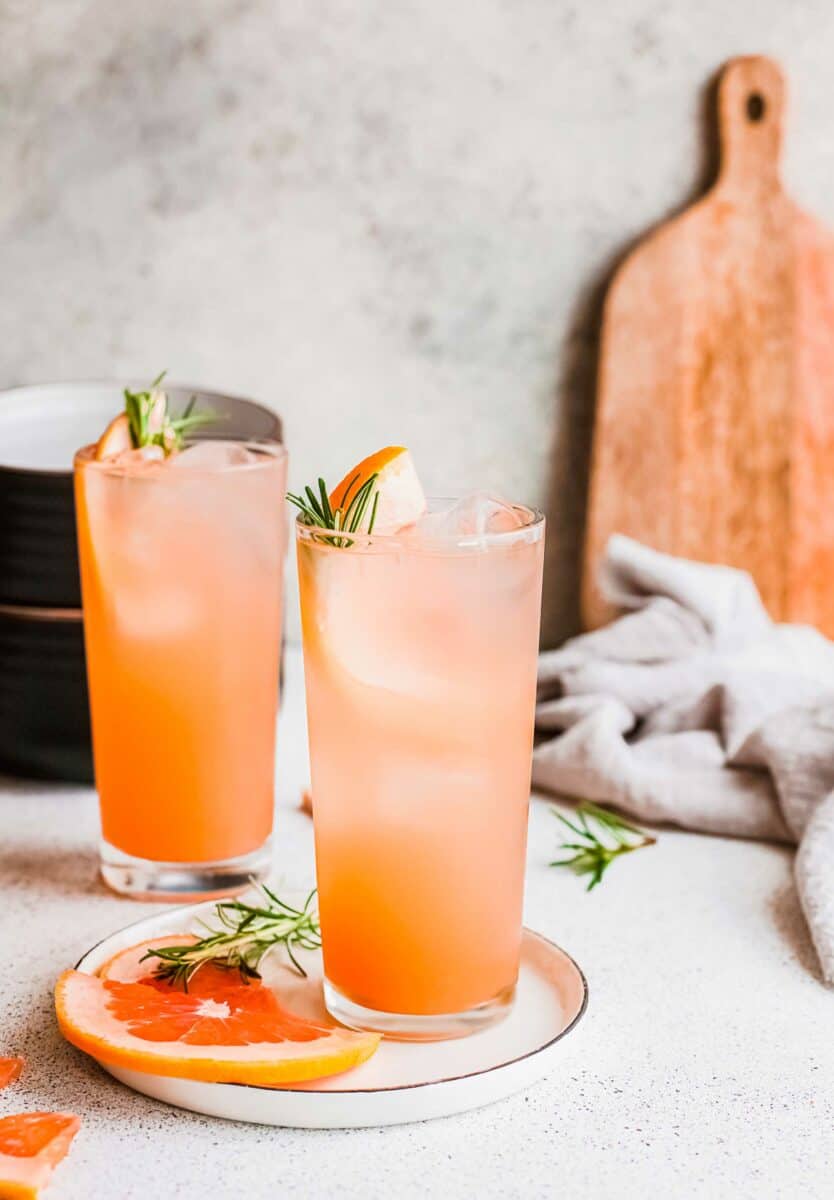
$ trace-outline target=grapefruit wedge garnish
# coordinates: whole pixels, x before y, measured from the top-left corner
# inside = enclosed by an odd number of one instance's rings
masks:
[[[393,533],[415,522],[426,510],[426,498],[409,451],[402,446],[388,446],[364,459],[351,470],[330,494],[329,498],[332,509],[345,509],[356,492],[371,476],[376,475],[375,488],[377,497],[373,533]],[[370,516],[370,508],[360,528],[366,529]]]
[[[125,388],[125,409],[111,420],[95,445],[94,458],[98,461],[114,458],[130,450],[145,451],[144,458],[151,449],[159,451],[158,457],[166,457],[181,447],[183,437],[187,431],[214,420],[210,413],[193,414],[190,404],[184,414],[175,418],[169,413],[167,393],[158,387],[164,375],[164,371],[147,390],[135,392]]]
[[[198,939],[192,934],[178,934],[151,939],[120,951],[105,963],[97,972],[99,978],[126,983],[140,983],[163,992],[186,992],[192,996],[206,996],[216,999],[229,990],[235,991],[244,985],[237,970],[229,969],[210,961],[204,964],[191,978],[186,989],[158,977],[155,972],[161,960],[146,956],[149,950],[195,943]],[[244,986],[257,988],[262,986],[260,979],[250,979]]]
[[[17,1080],[20,1076],[25,1064],[25,1059],[20,1056],[12,1056],[10,1057],[0,1057],[0,1090],[6,1087]]]
[[[109,423],[96,444],[94,457],[97,462],[132,449],[132,441],[127,413],[121,412]]]
[[[306,1019],[284,1009],[271,989],[261,985],[227,983],[213,995],[201,994],[201,989],[180,990],[67,970],[58,979],[55,996],[58,1022],[66,1039],[104,1064],[156,1074],[213,1082],[234,1082],[266,1086],[307,1080],[340,1073],[366,1060],[376,1050],[380,1037]]]
[[[80,1119],[72,1114],[43,1112],[30,1112],[0,1118],[0,1197],[19,1200],[33,1200],[47,1184],[56,1166],[65,1156],[80,1125]]]

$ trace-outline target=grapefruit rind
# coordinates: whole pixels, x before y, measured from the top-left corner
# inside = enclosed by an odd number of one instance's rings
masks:
[[[111,1012],[108,1003],[114,988],[141,988],[141,984],[130,985],[106,980],[69,969],[59,977],[55,992],[56,1014],[62,1034],[71,1043],[103,1064],[157,1075],[209,1082],[269,1085],[300,1082],[337,1074],[358,1065],[375,1053],[380,1037],[341,1028],[321,1028],[321,1036],[308,1041],[268,1041],[239,1045],[190,1044],[180,1040],[150,1042],[131,1033],[126,1024]],[[202,998],[207,1005],[218,1002]]]

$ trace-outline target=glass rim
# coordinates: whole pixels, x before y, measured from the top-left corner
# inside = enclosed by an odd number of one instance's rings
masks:
[[[477,551],[493,546],[504,546],[519,542],[530,542],[532,533],[537,541],[545,525],[545,514],[540,510],[527,504],[510,504],[511,508],[526,515],[524,523],[513,529],[476,534],[438,534],[418,540],[401,531],[393,533],[340,532],[304,522],[300,512],[295,519],[296,539],[324,551],[349,548],[333,544],[333,539],[339,537],[348,542],[350,549],[392,551],[409,553],[434,554],[455,549]],[[429,502],[451,502],[461,497],[429,497]]]
[[[186,477],[178,471],[175,476],[178,480],[184,478],[213,477],[220,475],[251,472],[261,470],[278,462],[285,462],[289,454],[284,444],[273,439],[265,438],[228,437],[198,439],[188,445],[195,445],[220,441],[233,443],[263,454],[262,460],[242,463],[228,463],[217,466],[204,466],[188,467]],[[93,457],[96,443],[91,443],[80,448],[73,457],[73,469],[93,470],[114,478],[141,478],[148,481],[169,478],[168,474],[135,472],[124,464],[120,464],[108,459],[97,460]]]

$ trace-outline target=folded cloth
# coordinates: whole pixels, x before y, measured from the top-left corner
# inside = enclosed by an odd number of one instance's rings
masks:
[[[800,843],[794,866],[797,887],[826,982],[834,984],[834,645],[810,627],[775,624],[768,616],[750,576],[728,567],[697,563],[662,554],[617,534],[607,546],[599,581],[606,597],[629,611],[606,627],[571,640],[540,657],[533,781],[536,788],[613,805],[647,822],[667,822],[711,833]]]

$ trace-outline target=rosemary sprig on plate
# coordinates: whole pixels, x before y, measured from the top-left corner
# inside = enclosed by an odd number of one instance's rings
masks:
[[[623,818],[590,802],[586,802],[577,807],[574,822],[556,809],[552,809],[554,816],[569,830],[576,840],[566,841],[559,846],[560,850],[573,852],[572,856],[552,862],[551,866],[566,867],[579,876],[589,875],[590,879],[586,890],[591,891],[602,879],[605,871],[615,859],[627,853],[655,844],[656,839]]]
[[[152,445],[159,445],[167,455],[182,448],[186,434],[192,430],[216,420],[215,414],[208,412],[198,414],[193,412],[196,397],[191,398],[182,416],[173,418],[168,411],[168,396],[160,387],[166,373],[162,371],[146,391],[133,392],[124,388],[125,408],[134,449]]]
[[[217,902],[214,913],[221,928],[215,928],[205,923],[206,935],[193,943],[148,950],[142,959],[155,958],[160,960],[155,972],[157,976],[174,984],[181,984],[187,992],[189,982],[200,968],[208,963],[238,971],[244,982],[260,976],[260,966],[265,956],[276,946],[283,945],[292,964],[301,975],[307,975],[294,953],[295,948],[316,949],[321,945],[320,929],[316,909],[312,906],[315,890],[310,893],[301,908],[296,908],[281,899],[265,884],[257,887],[260,903],[249,903],[239,899]]]
[[[338,532],[355,533],[360,530],[365,517],[369,513],[367,533],[372,533],[376,517],[379,495],[377,488],[378,473],[373,473],[358,487],[359,474],[355,475],[345,490],[341,505],[334,510],[331,504],[327,486],[320,476],[317,482],[317,491],[309,486],[304,487],[304,495],[288,493],[287,500],[298,508],[305,524]],[[322,539],[335,546],[350,546],[353,539],[344,537],[327,537]]]

